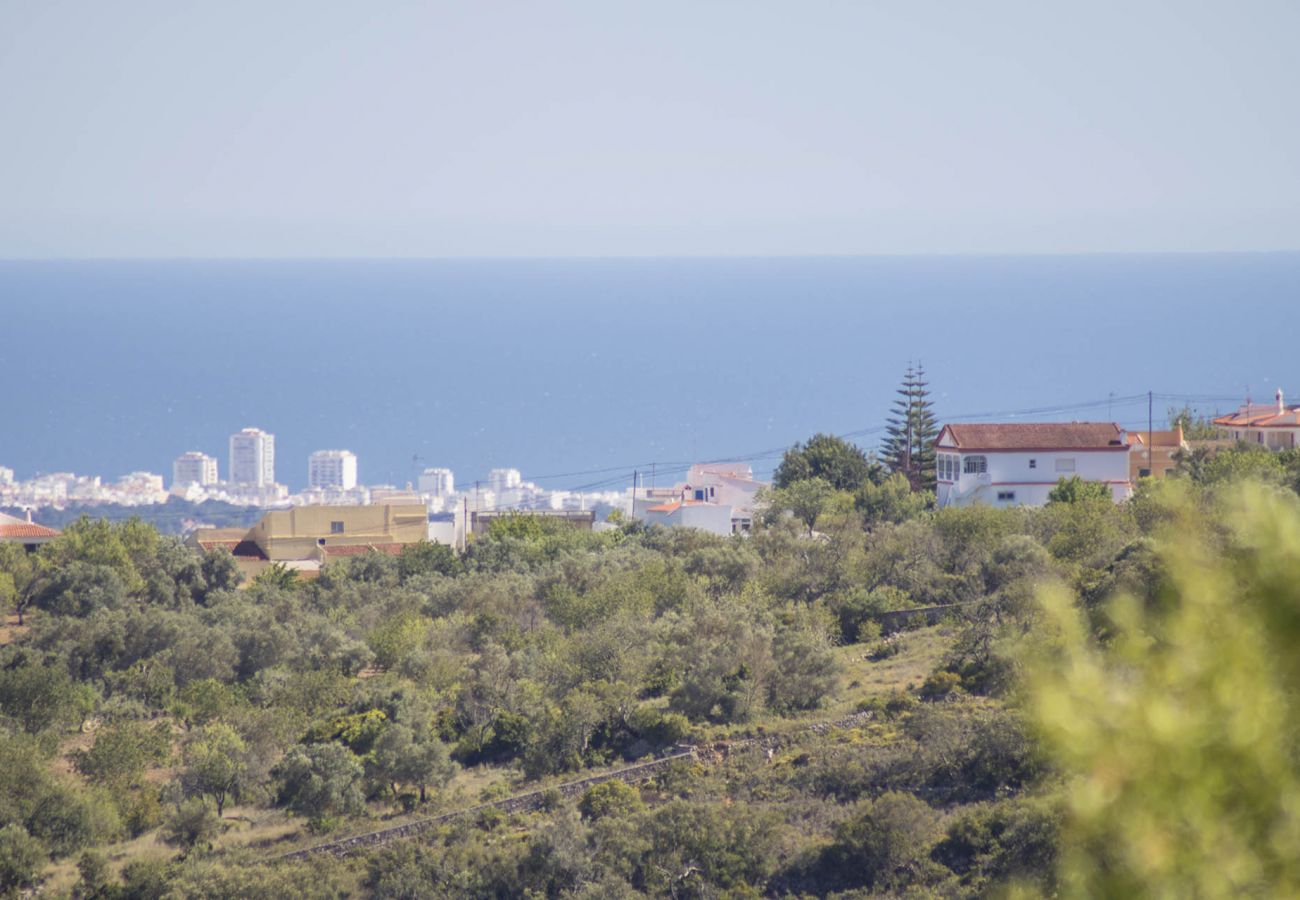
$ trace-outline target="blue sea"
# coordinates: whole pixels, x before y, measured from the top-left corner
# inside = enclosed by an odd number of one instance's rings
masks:
[[[228,434],[249,425],[277,435],[277,478],[297,489],[306,482],[306,457],[317,448],[347,448],[358,454],[363,482],[404,484],[422,466],[450,466],[462,485],[506,465],[550,488],[619,486],[652,464],[666,474],[692,460],[749,458],[759,474],[771,471],[782,447],[821,431],[848,435],[872,449],[908,363],[923,362],[940,418],[1113,420],[1145,428],[1151,390],[1157,422],[1186,401],[1203,412],[1232,408],[1240,397],[1271,398],[1277,385],[1300,397],[1300,254],[1263,255],[596,260],[358,261],[0,261],[0,461],[23,478],[56,470],[115,477],[137,469],[169,474],[172,457],[192,448],[216,455],[225,474]]]

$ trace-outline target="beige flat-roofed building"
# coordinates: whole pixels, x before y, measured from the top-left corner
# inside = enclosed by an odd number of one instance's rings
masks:
[[[270,561],[297,560],[318,557],[334,545],[366,545],[374,547],[385,545],[414,543],[427,539],[427,508],[422,504],[385,504],[362,506],[306,506],[270,511],[248,532],[247,538],[255,543]]]

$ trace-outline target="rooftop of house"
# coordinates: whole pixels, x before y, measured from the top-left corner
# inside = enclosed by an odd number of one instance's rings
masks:
[[[6,514],[0,512],[0,540],[8,540],[12,541],[36,539],[50,539],[58,536],[62,533],[56,529],[34,523],[25,519]]]
[[[684,506],[717,506],[718,504],[710,503],[706,501],[692,500],[678,500],[671,502],[650,507],[646,510],[649,512],[672,513]]]
[[[1300,405],[1286,406],[1283,394],[1279,388],[1273,403],[1267,404],[1257,404],[1247,401],[1237,411],[1214,419],[1214,424],[1231,428],[1261,428],[1284,427],[1291,428],[1300,427]]]
[[[1184,442],[1183,432],[1180,426],[1172,430],[1159,430],[1150,432],[1144,431],[1132,431],[1127,434],[1131,446],[1146,445],[1149,435],[1154,448],[1180,448]]]
[[[995,450],[1128,450],[1126,431],[1114,423],[1073,422],[1069,423],[1007,423],[953,424],[945,425],[936,443],[964,451]]]
[[[200,528],[193,533],[193,541],[201,550],[208,551],[219,548],[223,548],[233,552],[235,548],[244,538],[248,532],[248,528]]]

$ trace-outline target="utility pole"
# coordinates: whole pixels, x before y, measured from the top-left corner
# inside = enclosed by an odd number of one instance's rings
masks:
[[[1148,468],[1148,476],[1154,476],[1154,454],[1153,431],[1153,392],[1148,390],[1148,446],[1147,450]]]

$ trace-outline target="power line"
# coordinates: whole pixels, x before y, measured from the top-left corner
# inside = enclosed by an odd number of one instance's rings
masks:
[[[692,465],[714,465],[736,462],[761,462],[781,458],[791,445],[781,445],[739,454],[698,461],[648,462],[617,466],[611,466],[531,477],[531,482],[589,475],[605,475],[610,476],[568,488],[571,492],[593,492],[629,482],[633,472],[654,466],[662,474],[671,475],[689,471]],[[1027,418],[1083,412],[1105,407],[1121,409],[1147,403],[1149,397],[1191,403],[1221,402],[1234,399],[1224,395],[1151,394],[1143,393],[1046,406],[962,413],[936,417],[942,421],[968,421],[978,419]],[[883,433],[887,430],[885,426],[872,426],[836,434],[839,438],[847,440]],[[1130,422],[1138,423],[1136,416]]]

